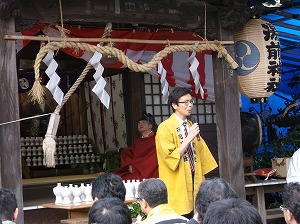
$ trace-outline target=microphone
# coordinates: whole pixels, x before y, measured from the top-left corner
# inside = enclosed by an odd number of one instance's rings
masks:
[[[199,125],[196,120],[195,118],[191,118],[191,120],[193,124],[197,124],[199,127]],[[200,141],[200,131],[197,135],[197,140]]]

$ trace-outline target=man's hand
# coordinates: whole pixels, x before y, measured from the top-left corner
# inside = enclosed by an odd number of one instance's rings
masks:
[[[191,141],[193,141],[196,136],[200,133],[199,125],[196,123],[194,123],[189,129],[189,131],[188,136],[184,139],[183,140],[182,144],[180,145],[179,150],[180,156],[182,157],[185,152],[188,148],[189,145]]]
[[[200,133],[200,129],[198,123],[194,123],[189,129],[189,132],[187,138],[191,141]]]
[[[132,173],[132,165],[129,165],[129,172]]]

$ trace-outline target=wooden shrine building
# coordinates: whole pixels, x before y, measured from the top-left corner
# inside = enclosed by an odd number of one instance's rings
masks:
[[[61,28],[74,27],[79,30],[85,28],[99,28],[103,30],[108,22],[112,24],[112,30],[151,31],[164,30],[192,32],[210,41],[229,42],[224,46],[230,56],[235,59],[234,43],[234,31],[240,29],[254,12],[250,13],[247,7],[247,1],[222,1],[210,0],[200,1],[194,0],[182,1],[178,0],[172,1],[145,1],[141,0],[123,1],[116,0],[98,1],[90,0],[58,1],[49,0],[41,1],[29,0],[25,1],[9,0],[3,0],[0,4],[0,50],[1,54],[0,61],[0,97],[1,101],[0,114],[0,123],[19,120],[20,116],[21,100],[19,86],[20,59],[29,59],[33,63],[40,45],[40,41],[33,41],[29,44],[25,37],[23,42],[29,45],[16,54],[17,47],[14,39],[4,38],[6,35],[33,36],[45,35],[39,31],[32,35],[21,32],[38,26],[58,24]],[[241,137],[240,106],[236,72],[223,57],[219,58],[217,52],[212,51],[213,81],[215,104],[215,124],[211,126],[206,126],[208,133],[212,128],[216,132],[219,170],[219,175],[230,183],[241,198],[245,196],[242,141]],[[22,166],[20,144],[21,146],[20,121],[0,126],[0,187],[11,189],[17,194],[20,211],[19,224],[23,219]],[[125,104],[126,124],[126,131],[133,134],[126,136],[129,142],[137,136],[135,120],[145,108],[145,99],[142,93],[145,89],[142,80],[143,74],[121,67],[117,69],[109,68],[105,69],[104,76],[108,77],[112,74],[123,73],[124,94],[127,100]],[[62,135],[77,135],[86,134],[88,128],[82,118],[86,108],[80,106],[83,99],[79,98],[73,98],[66,104],[64,113],[65,118],[73,116],[72,120],[66,122]],[[72,60],[70,56],[66,55],[60,60],[70,60],[66,64],[66,69],[76,67],[82,70],[86,63]],[[162,119],[170,114],[162,114]],[[165,39],[166,43],[171,40]],[[53,112],[55,107],[51,107]],[[74,120],[79,123],[74,124]]]

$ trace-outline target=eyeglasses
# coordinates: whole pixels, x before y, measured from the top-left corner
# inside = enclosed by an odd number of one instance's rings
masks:
[[[288,208],[287,208],[283,205],[281,205],[280,208],[281,212],[282,211],[288,210]]]
[[[177,103],[184,103],[186,105],[192,104],[193,106],[195,103],[196,102],[192,99],[193,100],[187,100],[179,102]]]

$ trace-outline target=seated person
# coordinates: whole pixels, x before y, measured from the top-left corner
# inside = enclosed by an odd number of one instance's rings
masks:
[[[158,165],[156,152],[155,139],[155,130],[156,124],[152,115],[144,112],[142,117],[138,121],[138,130],[142,136],[134,140],[131,146],[123,149],[121,153],[121,167],[114,173],[122,177],[123,180],[139,180],[151,178],[158,177]]]
[[[102,198],[109,197],[114,197],[118,198],[123,201],[125,201],[126,189],[122,180],[120,177],[114,174],[110,173],[103,173],[105,174],[101,174],[92,181],[92,192],[91,192],[93,200],[96,201]]]
[[[223,223],[230,224],[263,224],[262,219],[259,214],[257,210],[254,206],[244,199],[238,198],[230,198],[228,199],[218,200],[210,204],[204,216],[203,224],[225,224]]]
[[[0,223],[5,224],[15,224],[18,214],[17,201],[14,193],[8,189],[0,188],[0,219],[1,217]]]
[[[171,207],[168,203],[168,195],[167,188],[165,184],[162,180],[155,178],[152,178],[145,180],[139,184],[138,191],[138,200],[140,204],[141,210],[148,216],[145,220],[140,223],[144,224],[175,223],[187,223],[188,219],[176,213]]]
[[[291,158],[287,174],[287,183],[294,182],[300,182],[300,149],[296,150]]]
[[[202,223],[204,214],[205,214],[208,207],[212,202],[219,200],[230,198],[238,198],[237,194],[225,180],[221,178],[214,178],[210,179],[206,179],[200,185],[198,193],[197,192],[195,203],[194,218],[187,222],[191,224]]]
[[[112,197],[107,197],[99,200],[95,202],[92,206],[89,211],[89,224],[131,224],[132,222],[131,214],[129,209],[127,205],[118,198]]]
[[[285,187],[285,191],[284,189],[282,196],[283,205],[281,207],[282,212],[283,210],[284,217],[287,224],[300,224],[300,184],[296,182],[292,183],[288,183]]]

